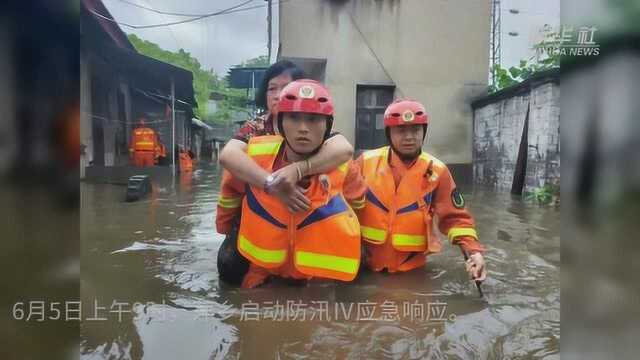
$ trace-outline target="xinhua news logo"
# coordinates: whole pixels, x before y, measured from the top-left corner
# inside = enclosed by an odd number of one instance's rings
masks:
[[[562,56],[598,56],[600,53],[600,46],[596,40],[596,32],[599,30],[594,26],[585,26],[575,27],[567,25],[563,25],[557,33],[554,33],[552,37],[536,46],[537,55]]]

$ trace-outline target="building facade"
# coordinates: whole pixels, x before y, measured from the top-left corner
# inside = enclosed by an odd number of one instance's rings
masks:
[[[539,73],[519,84],[502,90],[491,95],[475,100],[472,105],[474,109],[474,156],[473,160],[474,182],[495,189],[510,190],[514,195],[529,192],[547,185],[560,185],[560,78],[559,69]]]
[[[490,25],[490,10],[488,1],[387,0],[383,1],[359,0],[282,1],[279,5],[279,58],[291,60],[302,66],[309,76],[325,83],[331,90],[336,107],[335,129],[343,134],[360,150],[376,147],[385,143],[382,119],[385,107],[396,97],[406,97],[421,101],[426,107],[430,120],[425,150],[434,154],[467,180],[471,179],[472,145],[472,99],[486,93],[488,68],[488,40]]]
[[[146,118],[146,125],[154,129],[158,135],[161,143],[165,145],[171,162],[171,149],[179,147],[191,150],[193,107],[197,105],[194,98],[193,77],[191,72],[151,58],[137,52],[123,31],[112,21],[95,16],[95,12],[112,18],[100,0],[82,0],[81,5],[80,30],[80,110],[80,141],[81,145],[80,178],[86,178],[87,172],[101,177],[112,168],[129,166],[129,144],[132,132],[137,127],[140,117]],[[170,99],[173,91],[175,102]],[[172,121],[175,114],[175,127]]]

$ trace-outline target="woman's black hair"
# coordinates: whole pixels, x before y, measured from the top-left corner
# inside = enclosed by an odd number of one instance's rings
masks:
[[[274,78],[282,74],[289,74],[293,80],[305,78],[304,71],[292,62],[287,60],[280,60],[269,67],[266,71],[256,94],[256,106],[266,110],[267,106],[266,95],[269,81]]]

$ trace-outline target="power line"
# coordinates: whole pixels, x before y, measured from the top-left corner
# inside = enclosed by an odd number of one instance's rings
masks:
[[[199,15],[193,18],[174,22],[157,24],[147,25],[134,25],[117,21],[111,18],[105,16],[97,12],[93,9],[87,8],[88,11],[94,15],[102,19],[124,26],[135,29],[159,28],[159,27],[176,25],[195,21],[220,15],[224,15],[266,7],[268,5],[257,5],[243,8],[239,8],[253,1],[254,0],[250,0],[229,8],[213,13]],[[272,4],[279,4],[288,2],[293,0],[280,0],[279,2],[275,2]]]
[[[167,15],[178,16],[182,16],[197,17],[205,14],[192,14],[174,13],[157,10],[151,7],[148,0],[140,0],[144,2],[149,6],[145,6],[126,0],[117,0],[119,1],[132,6],[142,9],[148,10],[161,15],[165,21],[171,21],[167,17]],[[176,48],[180,48],[180,44],[177,39],[172,27],[167,27],[171,36],[174,40]],[[205,48],[207,45],[207,40],[203,41]],[[208,23],[205,23],[207,26],[206,32],[208,30]],[[203,55],[207,58],[207,52]]]
[[[171,27],[167,27],[172,38],[173,38],[176,45],[176,48],[179,48],[180,46],[178,41],[172,28]],[[171,21],[165,17],[167,16],[163,16],[164,19],[168,21]],[[148,4],[150,3],[146,0],[141,0],[143,1]],[[125,0],[120,0],[129,3],[131,3]]]
[[[113,22],[120,25],[136,29],[156,28],[159,27],[175,25],[192,22],[213,16],[236,12],[231,10],[233,10],[243,6],[253,1],[254,0],[247,0],[242,3],[220,11],[214,13],[206,14],[200,16],[185,20],[167,23],[148,25],[134,25],[126,23],[118,22],[111,18],[105,16],[95,11],[94,9],[88,8],[86,9],[94,15],[105,20]],[[243,8],[242,10],[247,10],[251,8]],[[261,5],[262,8],[266,5]]]
[[[170,95],[164,95],[156,93],[148,92],[144,90],[134,87],[132,87],[132,89],[150,98],[155,97],[168,101],[172,100]],[[192,104],[177,98],[175,98],[175,102],[177,102],[190,106],[192,106]]]
[[[101,120],[106,122],[115,123],[127,124],[136,125],[140,123],[137,121],[126,121],[115,119],[113,119],[98,115],[97,114],[84,111],[81,111],[81,114],[88,116],[92,117],[90,118]],[[156,121],[149,120],[145,120],[145,125],[160,124],[162,124],[172,122],[169,120],[154,120]]]
[[[163,11],[141,5],[127,0],[117,0],[119,1],[126,4],[142,9],[150,11],[156,13],[164,15],[178,16],[189,17],[199,17],[207,14],[196,14],[180,13]]]

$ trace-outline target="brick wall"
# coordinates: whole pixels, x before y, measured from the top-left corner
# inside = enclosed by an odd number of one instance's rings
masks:
[[[514,180],[528,109],[529,113],[526,137],[527,142],[524,192],[548,183],[559,183],[560,172],[559,119],[559,84],[554,72],[553,75],[529,80],[511,89],[504,90],[499,93],[474,101],[473,130],[473,169],[474,183],[500,189],[510,190]]]

